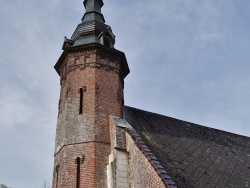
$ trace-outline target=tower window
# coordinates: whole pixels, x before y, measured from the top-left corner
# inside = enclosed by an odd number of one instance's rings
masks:
[[[80,160],[81,162],[80,157],[77,157],[76,161],[77,165],[77,169],[76,180],[76,188],[80,188]]]
[[[86,86],[84,86],[80,88],[78,92],[80,93],[79,106],[79,114],[82,114],[83,112],[83,101],[84,103],[83,98],[84,96],[83,95],[87,90]]]
[[[103,44],[106,46],[110,46],[108,47],[112,46],[110,44],[110,38],[106,37],[104,37]]]
[[[79,114],[82,114],[83,112],[83,88],[80,88],[80,99],[79,110]]]
[[[56,172],[56,188],[58,187],[58,183],[59,169],[59,163],[58,166],[57,164],[55,168]]]

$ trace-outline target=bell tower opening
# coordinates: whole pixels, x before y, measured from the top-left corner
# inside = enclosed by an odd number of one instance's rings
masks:
[[[109,37],[104,37],[104,40],[103,45],[111,47],[111,42]]]

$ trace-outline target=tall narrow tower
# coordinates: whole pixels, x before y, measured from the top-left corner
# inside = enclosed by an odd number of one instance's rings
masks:
[[[85,0],[84,3],[86,10],[81,22],[78,26],[70,39],[65,38],[63,45],[63,52],[55,66],[55,68],[60,77],[61,90],[60,94],[58,118],[55,147],[53,182],[53,188],[103,188],[107,187],[106,167],[108,162],[108,158],[110,151],[109,115],[113,115],[119,117],[123,117],[123,93],[124,79],[130,71],[124,53],[114,49],[115,37],[110,27],[106,24],[100,8],[103,6],[103,0]]]

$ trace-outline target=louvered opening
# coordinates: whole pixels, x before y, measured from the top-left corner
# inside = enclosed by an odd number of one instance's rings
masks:
[[[103,44],[103,45],[111,47],[111,42],[109,37],[104,37]]]

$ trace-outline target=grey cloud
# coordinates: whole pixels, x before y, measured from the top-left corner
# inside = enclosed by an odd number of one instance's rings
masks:
[[[198,2],[194,0],[184,1],[160,0],[129,1],[119,0],[104,1],[103,12],[107,22],[111,26],[116,37],[116,48],[125,52],[131,71],[130,75],[125,79],[125,100],[128,105],[185,120],[245,135],[250,135],[249,121],[250,81],[249,51],[250,43],[249,32],[250,28],[249,21],[248,1],[223,0],[219,2],[215,0],[203,1]],[[80,22],[84,9],[80,1],[63,2],[58,0],[51,0],[39,1],[35,0],[31,2],[17,1],[1,1],[0,12],[1,41],[0,50],[0,84],[1,88],[0,97],[0,146],[1,150],[0,161],[0,183],[5,183],[13,188],[32,188],[41,185],[44,179],[51,181],[53,168],[53,151],[59,93],[59,75],[52,69],[60,54],[64,35],[70,37],[76,26]]]

